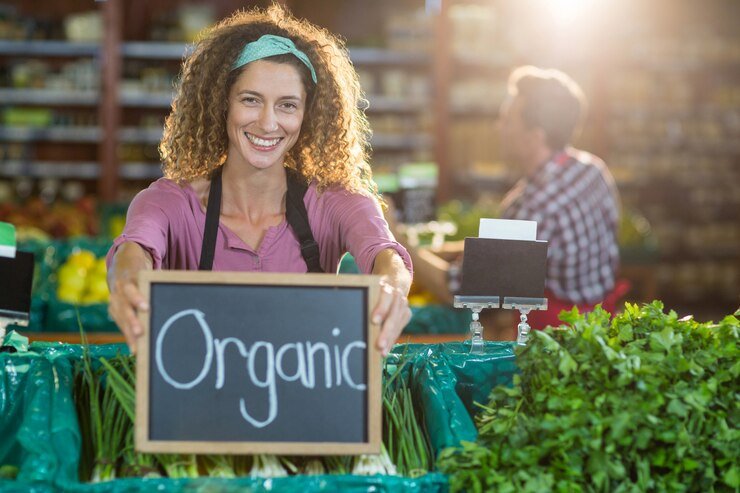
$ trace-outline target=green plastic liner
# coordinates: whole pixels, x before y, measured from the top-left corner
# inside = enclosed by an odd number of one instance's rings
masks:
[[[0,437],[0,464],[18,470],[15,480],[0,479],[0,491],[60,492],[203,492],[323,492],[338,491],[361,492],[448,492],[447,476],[437,473],[431,473],[421,477],[331,475],[276,478],[235,478],[155,479],[129,478],[100,483],[82,483],[77,479],[81,444],[80,432],[73,397],[74,365],[83,356],[83,347],[75,344],[37,342],[31,344],[26,352],[0,354]],[[469,410],[474,410],[473,401],[484,401],[493,384],[510,384],[515,370],[512,343],[486,343],[482,354],[469,355],[470,345],[465,342],[434,345],[397,345],[389,356],[389,364],[396,365],[408,380],[416,399],[420,404],[435,452],[464,440],[475,440],[477,433]],[[124,344],[90,345],[92,361],[129,353]]]

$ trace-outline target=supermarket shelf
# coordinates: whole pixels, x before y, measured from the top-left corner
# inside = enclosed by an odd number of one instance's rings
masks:
[[[612,102],[609,111],[610,115],[615,117],[624,118],[658,119],[659,118],[682,119],[689,118],[695,115],[696,111],[694,108],[672,107],[662,107],[654,105],[642,105],[631,103],[627,103],[621,104],[617,102]]]
[[[97,91],[65,91],[46,89],[22,89],[0,88],[0,101],[16,104],[75,106],[94,106],[98,104],[99,94]]]
[[[517,181],[505,175],[493,174],[486,174],[468,170],[462,170],[455,174],[455,176],[458,182],[470,186],[477,188],[492,190],[507,190]]]
[[[41,56],[90,56],[99,54],[100,48],[99,43],[59,41],[16,41],[0,40],[0,55]],[[378,48],[351,47],[349,51],[352,62],[359,65],[387,65],[422,66],[430,63],[430,57],[426,54],[397,52]],[[155,42],[142,41],[121,43],[121,55],[128,58],[168,60],[179,60],[192,51],[192,45],[186,43],[168,42]]]
[[[130,107],[163,108],[169,108],[171,105],[173,94],[169,93],[156,93],[134,92],[125,92],[120,95],[120,102],[123,106]]]
[[[160,164],[141,162],[123,162],[119,167],[119,177],[123,179],[134,180],[156,179],[163,176]]]
[[[391,113],[408,113],[420,111],[428,105],[422,101],[412,100],[396,97],[391,97],[380,95],[371,95],[367,97],[369,102],[369,106],[366,111],[370,113],[376,112]],[[140,92],[128,92],[121,95],[120,101],[125,107],[170,108],[173,94],[167,93],[162,93],[156,94]]]
[[[499,112],[498,108],[470,107],[471,108],[459,107],[453,107],[450,111],[451,115],[455,117],[478,117],[495,119],[498,118]]]
[[[375,134],[370,141],[375,150],[412,150],[427,147],[431,144],[431,138],[426,134],[397,135],[381,134]],[[132,143],[147,143],[151,144],[159,142],[162,137],[162,128],[145,128],[127,127],[122,129],[119,135],[121,142]]]
[[[349,52],[350,58],[354,65],[386,65],[415,66],[422,67],[430,64],[430,57],[422,53],[411,53],[399,52],[377,48],[349,47]]]
[[[396,52],[384,49],[374,48],[352,47],[349,51],[352,62],[358,65],[385,65],[422,66],[430,63],[430,58],[425,54]],[[192,52],[192,45],[185,43],[159,42],[127,42],[122,44],[121,51],[122,56],[130,58],[173,60],[181,60],[183,56]]]
[[[0,161],[0,176],[9,178],[23,176],[50,178],[66,178],[93,179],[99,177],[99,165],[97,162],[53,161],[34,161],[12,160]]]
[[[431,106],[425,101],[379,95],[369,95],[367,98],[369,102],[369,106],[366,110],[367,113],[412,113],[428,109],[431,111]]]
[[[0,141],[29,142],[45,141],[56,142],[83,143],[98,143],[102,138],[102,130],[98,127],[76,127],[72,126],[66,127],[59,126],[55,127],[0,127]],[[162,136],[162,128],[155,128],[123,127],[119,133],[119,140],[126,143],[156,143],[160,141]]]
[[[59,56],[63,57],[67,56],[71,57],[80,56],[93,56],[99,54],[100,48],[99,43],[81,42],[73,42],[61,40],[41,41],[20,41],[0,40],[0,55],[23,56]]]
[[[643,155],[662,154],[674,155],[687,154],[719,154],[740,155],[740,142],[727,141],[715,143],[689,140],[684,140],[674,144],[670,144],[658,142],[641,145],[630,145],[626,142],[621,142],[613,147],[612,152],[616,152],[624,154],[639,154]]]
[[[372,146],[377,150],[412,150],[426,147],[430,145],[431,141],[430,137],[426,134],[404,135],[399,135],[377,134],[372,137],[371,142]],[[127,127],[122,129],[119,135],[122,142],[131,143],[156,143],[161,140],[163,130],[160,128],[147,128]]]
[[[192,53],[193,46],[185,43],[169,42],[124,42],[121,47],[121,55],[129,58],[175,60],[180,60],[187,54]]]
[[[0,177],[9,178],[24,176],[39,178],[82,179],[97,179],[100,175],[100,166],[98,162],[70,161],[39,161],[5,160],[0,162]],[[139,179],[155,179],[162,176],[160,164],[150,163],[126,162],[119,167],[119,178],[132,180]]]
[[[505,71],[507,72],[511,70],[513,63],[509,57],[503,56],[485,61],[476,59],[462,58],[454,58],[453,63],[454,69],[456,73],[461,74],[474,75],[482,73],[487,74],[496,74]]]
[[[726,141],[717,143],[701,142],[688,142],[686,148],[690,151],[704,153],[716,153],[740,155],[740,141],[732,141],[728,139]]]
[[[0,127],[0,141],[29,142],[43,141],[60,142],[89,143],[95,143],[99,142],[102,136],[102,132],[99,127],[91,126],[51,126],[49,127]]]
[[[380,134],[372,135],[371,144],[375,151],[388,151],[395,150],[399,151],[408,150],[414,150],[428,148],[431,144],[431,137],[426,134],[398,135]]]
[[[159,128],[123,127],[119,133],[119,138],[122,142],[129,143],[156,143],[161,140],[163,133],[163,129]]]

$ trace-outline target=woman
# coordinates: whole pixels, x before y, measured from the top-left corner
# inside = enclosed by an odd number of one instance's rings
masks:
[[[110,298],[109,312],[124,334],[131,350],[142,331],[136,312],[149,309],[136,284],[138,271],[149,269],[185,269],[282,272],[335,271],[344,252],[351,252],[362,272],[381,275],[381,293],[371,319],[382,328],[375,345],[385,356],[410,318],[407,296],[411,281],[411,262],[405,249],[394,240],[384,221],[366,157],[368,124],[358,105],[361,95],[358,78],[341,43],[328,32],[291,16],[277,5],[265,10],[240,11],[206,32],[186,61],[160,146],[165,176],[137,195],[130,205],[125,229],[108,254]]]

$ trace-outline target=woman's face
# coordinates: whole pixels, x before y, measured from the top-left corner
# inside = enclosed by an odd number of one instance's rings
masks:
[[[305,110],[306,94],[299,71],[291,65],[271,62],[267,60],[259,60],[247,64],[230,89],[227,115],[228,159],[242,161],[258,169],[266,169],[276,165],[282,166],[285,156],[298,139]]]

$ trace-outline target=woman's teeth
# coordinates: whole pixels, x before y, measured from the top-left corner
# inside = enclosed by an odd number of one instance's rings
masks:
[[[282,138],[267,139],[263,139],[255,136],[245,132],[245,134],[248,140],[252,143],[260,147],[271,147],[276,145]]]

